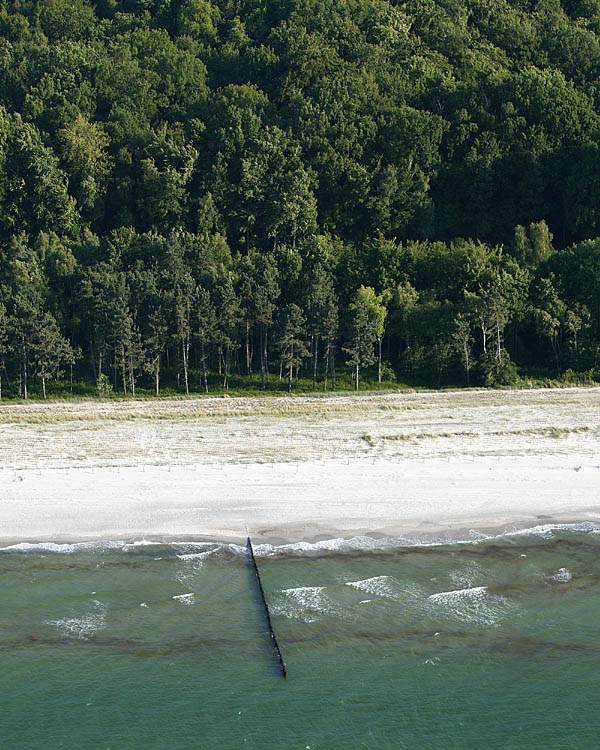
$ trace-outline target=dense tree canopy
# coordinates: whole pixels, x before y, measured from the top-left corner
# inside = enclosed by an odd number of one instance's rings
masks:
[[[447,381],[490,385],[515,382],[518,372],[599,380],[600,371],[600,6],[591,1],[557,0],[260,0],[0,0],[0,395],[26,396],[32,387],[45,395],[49,381],[79,378],[134,394],[138,382],[159,392],[164,379],[184,393],[228,385],[233,374],[253,376],[262,388],[280,372],[290,390],[301,371],[317,386],[335,386],[336,365],[351,368],[357,388],[361,370],[372,367],[379,381],[394,377],[435,386]]]

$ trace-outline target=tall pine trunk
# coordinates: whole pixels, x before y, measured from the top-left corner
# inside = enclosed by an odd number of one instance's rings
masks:
[[[335,391],[335,354],[332,346],[331,353],[331,375],[332,387],[332,391]]]
[[[228,388],[228,374],[230,355],[230,348],[227,344],[225,353],[224,372],[224,377],[223,386],[226,391]]]
[[[182,338],[182,353],[184,373],[184,379],[185,389],[186,395],[189,395],[188,376],[188,367],[189,345],[189,336]]]
[[[261,326],[261,337],[260,344],[261,354],[260,352],[261,360],[261,388],[264,390],[266,386],[265,383],[265,343],[264,345],[265,337],[265,326]]]
[[[121,371],[123,387],[124,395],[127,395],[127,382],[126,363],[126,359],[125,354],[124,347],[122,347],[121,356],[122,365],[121,366]]]
[[[251,371],[251,367],[250,344],[250,335],[249,337],[250,329],[250,324],[248,320],[246,322],[246,334],[245,338],[246,356],[246,363],[247,375],[250,375]]]
[[[268,350],[267,346],[268,338],[268,326],[265,325],[264,336],[264,356],[265,370],[266,374],[269,374],[268,365]]]
[[[133,362],[131,356],[129,359],[128,373],[131,392],[133,397],[135,397],[135,382]]]
[[[316,390],[317,371],[318,353],[318,335],[314,335],[314,350],[313,355],[314,359],[313,366],[313,390]]]
[[[28,398],[28,373],[27,364],[28,354],[25,346],[23,349],[23,387],[24,399],[27,400]]]
[[[202,368],[204,387],[206,393],[208,393],[208,385],[207,381],[206,362],[204,342],[205,341],[201,341],[201,356]]]

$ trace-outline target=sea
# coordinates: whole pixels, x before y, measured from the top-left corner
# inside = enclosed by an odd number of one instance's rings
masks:
[[[514,749],[599,748],[600,740],[600,528],[592,524],[542,526],[522,532],[436,543],[362,537],[280,546],[254,546],[271,620],[288,671],[285,679],[273,648],[253,571],[243,546],[202,542],[117,542],[66,544],[17,544],[0,549],[0,749],[25,750],[64,748],[71,750],[184,750],[241,748],[248,750]]]

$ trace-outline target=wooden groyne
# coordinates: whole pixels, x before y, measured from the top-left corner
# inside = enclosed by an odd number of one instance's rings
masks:
[[[247,540],[246,551],[247,557],[252,567],[255,574],[266,620],[271,639],[272,644],[281,669],[282,676],[285,678],[287,675],[287,669],[280,649],[278,644],[272,624],[269,610],[265,595],[259,570],[256,561],[250,537],[248,536]]]

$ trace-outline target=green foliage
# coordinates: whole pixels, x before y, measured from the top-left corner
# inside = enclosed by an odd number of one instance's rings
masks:
[[[305,319],[299,306],[292,303],[282,310],[279,323],[279,332],[278,344],[282,366],[288,370],[288,389],[291,393],[292,388],[294,369],[298,369],[309,353],[304,339]]]
[[[113,391],[113,388],[111,384],[107,375],[102,372],[98,377],[96,381],[96,387],[98,396],[102,399],[109,398]]]
[[[243,389],[254,376],[267,392],[275,369],[283,362],[290,383],[306,378],[313,388],[360,386],[359,371],[383,381],[395,375],[415,383],[475,382],[502,385],[516,382],[516,368],[572,382],[600,369],[600,94],[600,14],[595,3],[554,0],[534,5],[503,0],[410,0],[402,4],[377,0],[249,0],[236,4],[214,1],[47,0],[1,4],[0,14],[0,372],[6,393],[28,397],[29,389],[58,392],[66,370],[92,385],[105,376],[120,391],[186,392],[227,389],[236,378]],[[335,364],[341,347],[352,374]]]
[[[348,346],[343,349],[349,356],[347,363],[355,370],[355,388],[359,390],[359,374],[360,368],[373,364],[376,360],[374,347],[376,340],[383,335],[383,324],[385,319],[386,311],[375,294],[374,290],[370,287],[361,286],[357,291],[349,307],[348,336]]]
[[[480,362],[480,369],[483,380],[483,384],[488,387],[505,386],[515,386],[519,381],[516,365],[511,360],[508,353],[504,352],[502,357],[499,360],[496,356],[489,354],[484,356]]]

